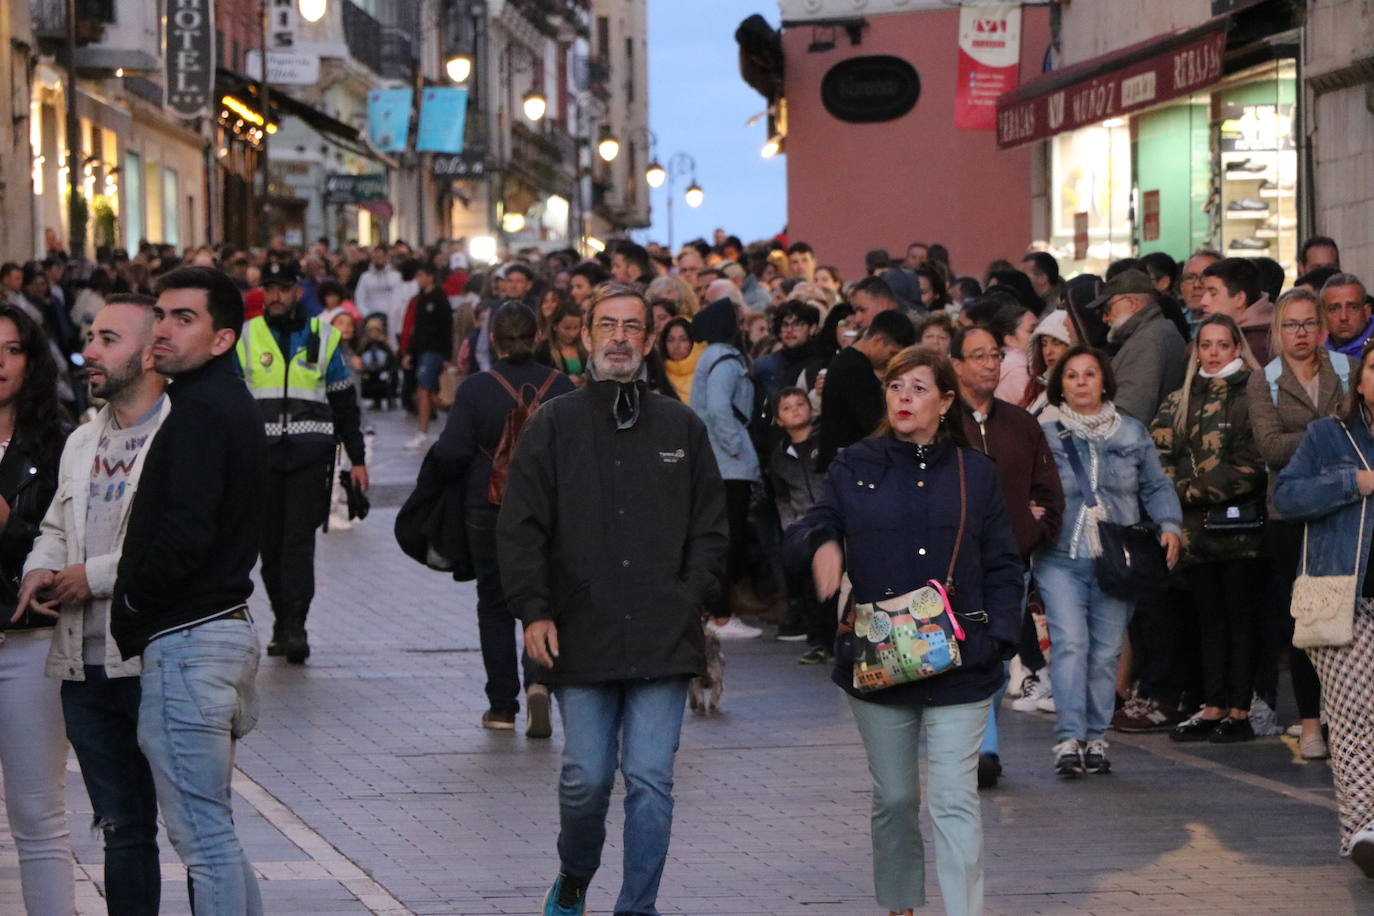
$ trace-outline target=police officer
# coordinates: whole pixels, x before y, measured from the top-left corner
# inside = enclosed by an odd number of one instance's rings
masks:
[[[315,530],[323,524],[329,509],[336,438],[341,441],[352,466],[353,484],[366,491],[368,482],[358,400],[340,349],[341,337],[332,326],[304,313],[297,267],[293,261],[272,261],[263,271],[264,314],[246,322],[236,348],[239,368],[260,409],[269,445],[261,542],[262,576],[275,619],[268,655],[285,656],[288,662],[302,664],[310,653],[304,625],[314,593]]]

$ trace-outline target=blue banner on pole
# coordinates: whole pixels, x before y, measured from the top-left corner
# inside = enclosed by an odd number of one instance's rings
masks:
[[[464,146],[464,137],[467,103],[467,90],[462,88],[429,88],[423,90],[416,149],[421,152],[462,153]]]
[[[374,145],[383,152],[403,152],[407,149],[413,94],[413,89],[374,89],[368,93],[368,116],[369,134]]]

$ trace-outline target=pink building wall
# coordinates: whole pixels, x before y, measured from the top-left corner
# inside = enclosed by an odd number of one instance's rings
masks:
[[[1031,147],[998,152],[993,131],[962,131],[954,128],[954,100],[958,60],[958,10],[871,15],[860,46],[852,47],[841,29],[833,51],[808,53],[814,30],[803,23],[787,28],[783,34],[788,112],[787,160],[789,240],[810,242],[820,262],[836,264],[847,280],[862,276],[864,253],[882,247],[898,258],[913,240],[947,245],[955,272],[980,276],[987,263],[998,256],[1016,260],[1031,239]],[[882,54],[898,55],[916,67],[921,83],[920,97],[912,111],[893,121],[857,125],[836,119],[821,105],[820,86],[826,71],[846,58]],[[1021,81],[1038,76],[1049,39],[1047,12],[1042,8],[1024,7]]]

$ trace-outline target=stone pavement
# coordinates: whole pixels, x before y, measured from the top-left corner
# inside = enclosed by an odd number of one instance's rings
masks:
[[[484,731],[477,724],[485,703],[472,588],[416,566],[393,547],[390,524],[419,460],[395,447],[409,432],[397,415],[382,415],[373,467],[380,504],[366,523],[320,538],[320,593],[310,620],[313,658],[304,668],[263,660],[261,724],[240,746],[235,801],[241,836],[260,874],[268,914],[533,914],[556,869],[558,726],[550,742]],[[1266,739],[1239,746],[1179,746],[1163,736],[1112,736],[1113,775],[1062,783],[1051,774],[1049,716],[1003,711],[1004,783],[983,796],[988,913],[1318,914],[1374,913],[1374,887],[1337,856],[1334,806],[1327,765],[1300,761],[1291,739]],[[821,670],[795,665],[796,645],[761,640],[727,645],[727,686],[721,715],[687,718],[678,759],[674,839],[660,897],[664,914],[800,914],[830,916],[878,913],[871,896],[868,774],[843,697]],[[82,913],[103,913],[99,843],[87,828],[91,812],[73,765],[68,788]],[[589,893],[590,913],[610,913],[620,877],[620,809],[615,801],[603,866]],[[0,913],[22,913],[14,849],[0,829]],[[183,873],[170,849],[164,849],[164,913],[188,913]],[[933,869],[928,873],[929,911],[941,911]],[[269,612],[255,595],[260,630]]]

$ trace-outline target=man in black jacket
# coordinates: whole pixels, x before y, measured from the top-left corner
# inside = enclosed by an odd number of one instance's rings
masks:
[[[258,713],[254,684],[259,658],[258,642],[246,604],[252,590],[250,574],[258,556],[259,484],[266,471],[264,429],[253,399],[235,373],[233,351],[243,319],[243,297],[228,276],[210,268],[190,267],[169,272],[159,285],[153,353],[156,370],[170,377],[171,413],[147,448],[139,487],[131,509],[111,605],[110,630],[124,658],[142,656],[138,741],[152,769],[157,798],[171,843],[188,867],[195,909],[203,913],[263,913],[256,880],[235,833],[230,805],[233,743],[253,728]]]
[[[886,411],[883,387],[879,377],[895,354],[916,342],[914,327],[904,314],[895,310],[884,310],[874,315],[863,337],[851,346],[840,351],[829,363],[822,392],[817,469],[823,473],[840,450],[872,434]]]
[[[434,399],[439,390],[440,378],[453,353],[453,325],[452,308],[443,290],[437,286],[433,267],[426,263],[417,268],[415,276],[418,292],[411,306],[414,311],[414,322],[409,336],[407,352],[403,359],[403,368],[414,370],[416,374],[416,391],[417,435],[406,443],[406,448],[414,450],[426,448],[431,444],[429,429],[434,410]]]
[[[642,377],[643,359],[652,346],[652,311],[636,288],[608,282],[591,297],[584,340],[591,355],[588,385],[544,405],[525,426],[510,474],[497,528],[499,562],[509,608],[525,625],[525,644],[557,698],[565,733],[560,795],[559,875],[547,898],[544,913],[583,913],[586,887],[600,863],[607,807],[617,767],[627,783],[624,881],[615,912],[652,913],[668,848],[672,814],[672,773],[689,680],[705,671],[701,611],[716,599],[728,541],[724,490],[704,424],[688,406],[649,391]]]

